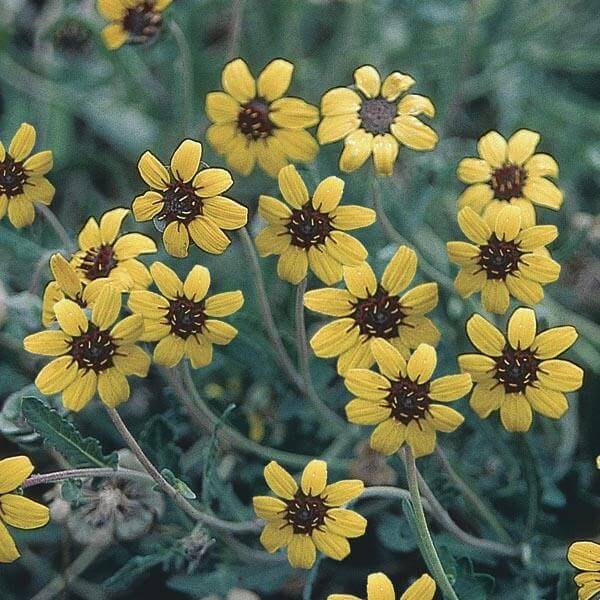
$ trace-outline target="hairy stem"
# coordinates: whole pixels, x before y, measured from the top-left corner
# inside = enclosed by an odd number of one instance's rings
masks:
[[[232,6],[232,15],[230,23],[230,28],[227,49],[227,60],[233,60],[238,54],[241,41],[243,8],[244,0],[233,0],[231,4]]]
[[[181,28],[175,20],[171,19],[169,22],[171,31],[176,42],[180,54],[182,85],[182,112],[183,134],[186,136],[191,134],[191,125],[193,110],[193,69],[192,54],[186,38]]]
[[[56,216],[46,205],[36,201],[34,205],[38,212],[53,230],[59,239],[62,245],[66,251],[70,251],[72,247],[71,239],[65,229]]]
[[[75,478],[91,478],[96,477],[117,478],[135,480],[147,480],[151,479],[149,474],[131,469],[120,468],[116,470],[108,468],[91,468],[69,469],[47,473],[32,475],[22,483],[22,487],[26,488],[38,485],[43,485]]]

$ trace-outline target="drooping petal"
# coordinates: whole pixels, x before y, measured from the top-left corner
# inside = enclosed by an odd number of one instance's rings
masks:
[[[326,249],[318,246],[309,247],[308,254],[308,260],[310,268],[321,281],[327,285],[332,285],[338,282],[342,279],[343,271],[343,265],[329,254]]]
[[[436,433],[434,428],[426,421],[420,420],[419,421],[411,420],[406,429],[406,441],[410,446],[416,458],[428,455],[434,452],[436,441]]]
[[[435,281],[418,285],[406,292],[400,299],[400,303],[406,313],[413,315],[422,315],[434,309],[438,303],[438,285]]]
[[[68,299],[63,299],[54,305],[54,312],[61,329],[71,337],[78,336],[87,331],[88,327],[88,321],[82,309],[74,302]]]
[[[370,437],[370,445],[372,449],[387,456],[394,454],[402,445],[406,438],[406,426],[395,419],[387,419],[378,425],[373,431]]]
[[[190,360],[192,368],[196,369],[206,366],[212,362],[213,354],[213,344],[209,341],[205,340],[204,336],[190,336],[185,343],[185,354]]]
[[[537,282],[526,278],[522,276],[518,276],[511,274],[506,278],[506,285],[511,295],[521,301],[531,305],[537,304],[542,300],[544,295],[542,286]]]
[[[121,294],[111,285],[104,286],[94,304],[92,311],[91,320],[99,329],[104,330],[111,326],[117,319],[121,309]]]
[[[492,234],[491,230],[487,223],[471,208],[468,206],[459,211],[457,219],[460,227],[464,234],[473,242],[478,245],[482,245],[487,244]]]
[[[102,402],[110,408],[114,408],[120,404],[128,400],[130,393],[130,389],[129,384],[125,376],[117,368],[111,368],[99,373],[98,378],[98,392]]]

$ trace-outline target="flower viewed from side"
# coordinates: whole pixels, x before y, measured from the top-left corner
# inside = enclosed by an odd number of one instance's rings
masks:
[[[35,217],[34,203],[38,202],[47,205],[51,203],[55,193],[55,187],[44,177],[53,167],[53,155],[50,150],[42,151],[30,156],[36,141],[36,132],[33,126],[23,122],[12,139],[7,150],[0,141],[0,221],[8,212],[8,219],[15,228],[22,228],[32,224]]]
[[[574,543],[569,547],[567,556],[568,560],[574,567],[582,572],[575,576],[574,580],[578,588],[578,600],[591,600],[596,597],[600,590],[600,544],[590,541],[579,541]]]
[[[142,179],[153,189],[135,198],[132,207],[136,221],[147,221],[153,219],[155,224],[163,233],[163,241],[166,251],[172,256],[181,258],[187,256],[190,239],[201,249],[211,254],[221,254],[231,242],[223,230],[236,230],[247,224],[247,208],[232,199],[222,196],[234,183],[228,170],[217,168],[209,168],[201,162],[202,143],[186,138],[173,153],[168,170],[149,150],[143,154],[138,163],[138,169]]]
[[[455,281],[455,286],[461,297],[468,297],[474,293],[481,292],[481,299],[484,309],[491,312],[502,314],[508,309],[511,295],[521,301],[531,305],[539,303],[544,297],[542,285],[556,281],[560,274],[560,265],[551,258],[545,246],[554,240],[559,233],[554,225],[542,225],[522,228],[522,212],[516,206],[506,206],[499,211],[490,224],[469,207],[462,209],[458,215],[459,227],[472,243],[459,241],[447,242],[447,249],[450,260],[461,267]]]
[[[311,200],[305,184],[293,164],[280,170],[278,177],[280,190],[287,205],[273,197],[261,195],[259,199],[259,214],[268,221],[268,226],[259,233],[255,243],[261,256],[276,254],[280,255],[277,269],[279,277],[296,285],[305,278],[309,268],[328,286],[342,280],[342,266],[357,266],[367,258],[367,251],[359,241],[344,231],[371,225],[376,219],[375,211],[359,206],[339,206],[343,194],[344,182],[333,175],[320,182]]]
[[[112,285],[104,285],[94,303],[89,320],[81,307],[75,302],[66,298],[54,305],[54,312],[61,330],[47,330],[27,336],[24,340],[24,348],[31,353],[56,357],[40,371],[35,380],[36,385],[42,394],[51,395],[61,392],[64,406],[69,410],[78,411],[87,405],[97,391],[102,401],[112,409],[129,398],[130,390],[126,375],[146,377],[150,364],[150,357],[134,343],[141,338],[144,328],[142,315],[132,315],[117,322],[121,308],[121,295]]]
[[[116,50],[126,43],[139,44],[154,40],[159,36],[163,23],[162,12],[171,4],[172,0],[97,0],[97,7],[100,14],[111,23],[104,27],[101,34],[105,46],[110,50]]]
[[[20,554],[6,526],[7,525],[20,529],[35,529],[46,525],[49,520],[49,512],[48,508],[15,492],[20,485],[31,475],[34,467],[27,456],[15,456],[0,460],[0,563],[10,563],[18,559]]]
[[[116,208],[104,213],[99,223],[91,216],[80,232],[78,238],[79,250],[73,256],[71,263],[79,274],[85,285],[93,281],[106,278],[116,289],[125,291],[147,288],[151,281],[151,277],[147,268],[138,258],[141,254],[156,253],[156,245],[152,239],[140,233],[131,233],[119,235],[123,219],[128,215],[129,210],[124,208]]]
[[[322,358],[338,357],[337,370],[342,375],[352,368],[369,368],[375,361],[370,342],[377,339],[386,339],[406,357],[421,343],[437,344],[440,334],[436,327],[425,315],[436,307],[438,302],[438,285],[434,282],[421,284],[399,295],[412,281],[417,269],[417,258],[414,250],[402,245],[389,262],[379,284],[371,267],[365,262],[356,267],[344,267],[342,275],[347,289],[327,288],[308,291],[305,295],[304,303],[307,308],[319,313],[338,318],[318,330],[309,342],[316,355]]]
[[[355,90],[344,87],[329,90],[321,100],[322,119],[317,132],[319,143],[323,145],[344,139],[344,147],[339,162],[340,171],[349,172],[359,169],[372,154],[376,173],[388,176],[392,175],[394,165],[401,145],[420,151],[433,150],[439,140],[436,132],[417,118],[420,114],[432,118],[435,114],[435,109],[430,99],[424,96],[406,93],[415,83],[414,78],[396,71],[387,76],[382,84],[378,71],[370,65],[364,65],[354,71]]]
[[[321,460],[311,460],[304,469],[299,486],[291,475],[274,460],[264,468],[264,475],[268,486],[279,497],[257,496],[252,499],[256,515],[267,522],[259,540],[270,554],[287,546],[287,556],[292,567],[308,569],[315,563],[317,549],[334,560],[343,560],[351,552],[348,539],[362,536],[365,532],[367,521],[357,512],[340,507],[362,494],[364,486],[361,480],[345,480],[327,485],[327,464]]]
[[[506,430],[516,432],[528,431],[532,421],[532,410],[552,419],[561,418],[568,409],[565,393],[580,389],[583,379],[583,369],[568,361],[555,358],[573,345],[579,335],[573,326],[554,327],[538,333],[535,314],[532,309],[522,307],[514,311],[508,322],[507,337],[480,315],[475,314],[466,323],[467,334],[471,342],[481,354],[464,354],[458,357],[461,370],[470,373],[476,384],[470,399],[470,407],[482,418],[486,418],[494,411],[500,409],[501,422]]]
[[[370,345],[381,374],[365,369],[351,369],[346,373],[344,382],[348,390],[357,397],[346,405],[346,414],[349,422],[361,425],[377,425],[370,438],[370,444],[373,449],[387,456],[397,452],[404,443],[409,444],[416,458],[432,453],[435,449],[436,431],[453,432],[464,420],[463,416],[455,410],[443,404],[436,404],[432,401],[448,402],[456,400],[464,396],[471,390],[472,382],[470,374],[466,373],[446,376],[430,381],[437,363],[436,351],[432,346],[421,343],[407,361],[397,349],[384,339],[376,339]]]
[[[391,581],[384,573],[374,573],[368,576],[367,585],[367,600],[396,600],[395,592]],[[407,588],[401,596],[399,600],[433,600],[436,589],[435,581],[428,574],[424,574]],[[332,594],[328,596],[327,600],[361,600],[355,596],[347,594]]]
[[[199,265],[194,266],[183,283],[174,271],[162,263],[156,262],[151,265],[150,269],[155,282],[162,295],[149,291],[135,291],[130,294],[128,304],[133,313],[142,316],[144,321],[144,332],[142,337],[143,341],[159,341],[154,350],[154,362],[170,368],[175,366],[185,357],[189,358],[193,369],[205,366],[212,362],[213,344],[228,345],[237,334],[237,329],[225,322],[214,318],[228,316],[236,312],[242,307],[244,299],[241,291],[226,292],[207,297],[211,279],[208,269]]]
[[[223,91],[210,92],[206,98],[206,112],[212,124],[205,135],[218,154],[224,155],[230,167],[246,176],[250,174],[256,164],[271,177],[276,177],[280,169],[290,162],[311,162],[317,154],[319,147],[316,141],[305,129],[318,124],[319,114],[318,109],[299,98],[284,96],[290,86],[295,65],[283,59],[276,59],[269,63],[255,80],[244,60],[237,58],[224,67],[221,78]]]
[[[538,133],[526,129],[522,129],[514,133],[507,142],[497,131],[490,131],[480,138],[477,145],[480,158],[464,158],[458,165],[457,176],[463,183],[470,184],[459,197],[459,208],[470,207],[479,213],[483,211],[484,216],[494,219],[500,210],[508,204],[516,206],[521,210],[523,227],[530,227],[536,224],[535,205],[558,210],[563,202],[563,194],[548,177],[558,178],[558,164],[549,154],[535,154],[535,150],[540,138]]]

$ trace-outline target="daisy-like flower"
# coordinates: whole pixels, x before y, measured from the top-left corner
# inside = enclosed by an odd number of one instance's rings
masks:
[[[342,280],[342,266],[357,266],[367,258],[367,251],[359,241],[344,231],[371,225],[377,219],[374,210],[358,206],[339,206],[345,183],[335,176],[328,177],[319,183],[311,200],[305,184],[293,164],[280,170],[278,177],[281,193],[289,206],[270,196],[261,195],[259,199],[259,214],[268,221],[268,226],[259,233],[256,239],[256,245],[261,256],[280,255],[277,268],[279,277],[296,285],[306,277],[309,267],[327,286]]]
[[[84,284],[100,279],[105,278],[118,290],[129,291],[133,289],[145,289],[151,282],[151,277],[146,266],[137,259],[141,254],[155,253],[157,249],[153,239],[139,233],[131,233],[119,235],[123,219],[128,215],[129,209],[116,208],[103,214],[99,224],[94,217],[90,217],[80,232],[78,238],[79,250],[73,256],[71,263],[79,274]]]
[[[472,380],[469,373],[450,375],[430,381],[437,363],[436,350],[431,346],[421,343],[407,361],[389,342],[378,338],[371,343],[371,348],[381,374],[365,369],[351,369],[346,373],[344,382],[348,390],[356,396],[346,407],[346,414],[349,422],[361,425],[377,425],[370,438],[370,444],[373,449],[386,455],[394,454],[406,442],[417,458],[434,452],[437,431],[452,432],[464,422],[464,417],[454,409],[442,404],[434,404],[433,401],[450,402],[465,396],[472,388]]]
[[[578,600],[592,600],[600,591],[600,544],[590,541],[579,541],[574,543],[569,547],[567,556],[568,560],[574,567],[582,572],[578,574],[573,578],[578,588]]]
[[[415,83],[414,78],[396,71],[388,75],[382,83],[378,71],[370,65],[364,65],[354,71],[355,90],[343,87],[329,90],[321,100],[322,119],[317,132],[318,143],[323,144],[344,140],[344,147],[339,162],[340,171],[349,172],[359,169],[372,154],[376,173],[388,176],[392,175],[400,144],[419,151],[433,150],[439,140],[436,132],[417,118],[418,115],[435,116],[435,109],[430,99],[421,95],[405,94]]]
[[[582,386],[583,370],[574,363],[556,358],[573,345],[579,335],[573,326],[554,327],[538,333],[535,314],[532,309],[522,307],[514,311],[508,322],[506,337],[493,325],[480,315],[475,314],[467,321],[466,330],[470,341],[481,354],[465,354],[458,357],[461,370],[470,373],[476,384],[470,399],[470,407],[482,418],[486,418],[494,411],[500,409],[500,415],[503,426],[509,431],[528,431],[532,421],[532,409],[544,416],[555,419],[561,418],[568,409],[568,403],[564,393],[575,391]]]
[[[459,226],[472,243],[457,241],[447,243],[448,258],[461,267],[455,281],[455,286],[461,297],[468,297],[474,293],[481,292],[481,300],[485,310],[501,314],[505,313],[509,306],[510,296],[531,305],[539,303],[544,297],[542,285],[556,281],[560,274],[560,265],[551,258],[545,246],[554,240],[559,233],[554,225],[542,225],[522,228],[522,212],[517,206],[506,206],[494,217],[488,217],[488,223],[470,207],[463,208],[458,215]]]
[[[5,524],[20,529],[35,529],[46,525],[49,520],[49,512],[48,508],[15,492],[20,485],[32,474],[34,467],[27,456],[15,456],[0,460],[0,563],[10,563],[18,559],[20,554]]]
[[[236,230],[247,224],[247,208],[232,199],[222,196],[234,183],[228,170],[217,168],[208,168],[202,161],[202,143],[186,138],[172,154],[169,170],[148,150],[139,159],[138,169],[142,178],[152,189],[134,200],[132,207],[136,221],[147,221],[153,219],[158,228],[163,232],[163,241],[166,250],[172,257],[187,257],[190,238],[200,249],[213,254],[220,254],[232,243],[223,230]]]
[[[126,43],[138,44],[156,40],[161,30],[163,22],[162,12],[171,4],[172,0],[97,0],[97,9],[103,17],[110,22],[101,32],[102,38],[106,47],[110,50],[116,50]]]
[[[436,282],[421,284],[399,295],[411,282],[417,270],[417,258],[414,250],[402,245],[389,262],[379,284],[372,269],[366,262],[356,267],[344,267],[342,275],[347,289],[326,288],[310,291],[305,294],[304,305],[315,312],[338,318],[320,329],[310,340],[310,345],[317,356],[324,358],[338,357],[337,370],[342,376],[349,368],[369,368],[375,361],[370,342],[377,339],[386,339],[408,358],[409,350],[416,348],[420,343],[437,344],[440,334],[436,327],[425,315],[436,307],[438,302],[438,287]]]
[[[41,151],[30,156],[36,141],[36,132],[33,126],[23,122],[11,140],[8,151],[0,141],[0,220],[8,213],[9,220],[14,227],[21,228],[32,224],[35,217],[34,203],[38,202],[47,205],[51,203],[55,193],[55,187],[44,177],[53,167],[53,156],[50,150]]]
[[[170,368],[177,365],[185,355],[189,359],[193,368],[206,367],[212,360],[213,344],[226,345],[237,335],[237,329],[227,323],[214,318],[229,316],[240,309],[244,301],[242,291],[226,292],[207,297],[211,279],[208,269],[199,265],[194,266],[183,283],[174,271],[162,263],[154,262],[150,268],[154,280],[162,295],[149,291],[134,291],[129,295],[128,305],[133,312],[142,316],[144,320],[144,332],[142,337],[143,341],[159,341],[154,350],[154,362]]]
[[[318,153],[318,143],[305,129],[317,124],[319,117],[318,109],[299,98],[284,96],[290,86],[295,65],[283,59],[276,59],[269,63],[255,80],[244,60],[237,58],[224,67],[221,78],[223,91],[210,92],[206,98],[206,113],[213,124],[207,130],[207,138],[217,153],[224,155],[230,167],[246,176],[250,174],[256,164],[272,177],[276,177],[280,169],[290,162],[311,162]]]
[[[97,391],[103,403],[112,408],[129,399],[130,389],[126,376],[131,374],[146,378],[150,364],[150,357],[135,344],[140,338],[144,330],[142,315],[133,315],[125,318],[116,323],[121,309],[121,294],[110,285],[104,285],[92,307],[90,320],[76,302],[64,298],[53,307],[60,330],[48,330],[27,336],[24,340],[24,348],[31,353],[57,357],[44,367],[35,379],[35,383],[42,394],[51,395],[61,392],[64,406],[69,410],[78,411],[87,405]]]
[[[264,468],[264,475],[268,486],[279,498],[267,496],[257,496],[253,498],[253,506],[258,517],[264,519],[267,523],[260,537],[261,542],[268,552],[272,553],[287,546],[287,556],[292,567],[308,569],[315,563],[317,549],[334,560],[343,560],[350,552],[349,538],[357,538],[365,533],[367,521],[357,512],[340,507],[362,494],[364,486],[361,480],[345,480],[327,485],[327,463],[321,460],[312,460],[305,466],[299,486],[291,475],[274,460]]]
[[[558,178],[558,166],[554,158],[547,154],[534,153],[540,138],[538,133],[526,129],[522,129],[514,133],[507,142],[497,131],[490,131],[480,138],[477,145],[480,158],[465,158],[458,165],[457,176],[463,183],[470,184],[459,197],[459,209],[468,206],[478,212],[482,212],[493,219],[504,206],[510,204],[520,208],[524,227],[532,227],[536,221],[534,204],[558,211],[563,201],[563,194],[548,177]]]
[[[368,576],[367,585],[367,600],[395,600],[396,597],[393,585],[389,578],[384,573],[373,573]],[[428,574],[424,574],[407,588],[401,596],[399,600],[433,600],[436,589],[435,581]],[[333,594],[328,596],[328,600],[361,600],[353,595],[343,594]]]

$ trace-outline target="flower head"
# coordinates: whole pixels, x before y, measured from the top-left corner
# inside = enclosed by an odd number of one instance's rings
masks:
[[[142,316],[144,321],[144,332],[142,339],[146,341],[159,341],[154,350],[154,362],[170,368],[176,366],[184,356],[190,359],[193,369],[205,366],[212,362],[213,344],[226,345],[237,335],[237,330],[226,322],[210,317],[223,317],[231,315],[240,309],[244,301],[242,291],[226,292],[207,297],[207,293],[210,285],[210,272],[205,267],[198,265],[194,266],[183,283],[174,271],[162,263],[154,262],[150,269],[155,282],[162,295],[149,291],[135,291],[130,294],[128,305],[134,313]]]
[[[175,257],[187,257],[190,239],[201,249],[212,254],[220,254],[230,245],[230,240],[223,230],[236,230],[247,224],[247,209],[242,205],[222,195],[234,184],[229,171],[219,168],[204,168],[202,161],[202,143],[186,138],[173,153],[168,170],[150,151],[145,152],[139,160],[138,169],[142,178],[152,189],[134,200],[132,207],[136,221],[147,221],[153,219],[163,232],[163,242],[168,253]]]
[[[276,59],[269,63],[255,80],[244,60],[237,58],[224,67],[221,80],[224,91],[210,92],[206,98],[206,110],[208,117],[213,123],[206,132],[207,138],[217,153],[224,155],[230,167],[246,176],[250,174],[256,164],[272,177],[276,177],[280,169],[290,162],[312,162],[318,151],[318,143],[305,129],[317,124],[319,116],[318,109],[299,98],[284,96],[291,83],[294,65],[284,59]]]
[[[379,284],[372,269],[366,262],[356,267],[344,267],[343,274],[346,289],[325,288],[306,292],[304,302],[306,307],[317,312],[338,318],[320,329],[310,340],[310,344],[317,356],[324,358],[338,357],[337,366],[338,373],[343,374],[350,368],[369,368],[375,361],[371,346],[372,339],[386,339],[406,356],[421,343],[437,344],[439,337],[439,332],[433,323],[424,315],[435,308],[438,302],[438,283],[427,283],[419,285],[399,295],[411,282],[417,270],[417,258],[414,251],[402,245],[389,262]]]
[[[57,357],[44,367],[34,381],[42,394],[51,395],[61,392],[64,406],[69,410],[78,411],[87,405],[97,391],[102,401],[108,406],[113,408],[129,398],[130,390],[126,375],[146,376],[150,365],[150,357],[134,343],[141,338],[144,328],[143,318],[139,315],[132,315],[117,322],[121,308],[121,294],[110,285],[104,285],[95,301],[89,318],[81,307],[74,301],[66,298],[55,304],[54,312],[61,330],[48,330],[27,336],[24,340],[24,348],[31,353]]]
[[[119,291],[128,291],[134,289],[144,289],[152,282],[147,267],[137,259],[141,254],[156,253],[156,245],[152,239],[140,233],[131,233],[119,235],[123,219],[128,215],[129,209],[117,208],[104,213],[99,223],[91,216],[80,232],[78,238],[79,250],[73,256],[71,263],[78,273],[84,284],[100,279],[110,282]]]
[[[267,484],[278,497],[258,496],[253,498],[254,509],[258,517],[268,521],[259,539],[267,550],[272,553],[286,546],[289,563],[294,567],[308,569],[315,563],[316,548],[334,560],[343,560],[350,552],[350,546],[347,538],[355,538],[364,535],[367,521],[355,511],[339,508],[360,495],[364,486],[360,480],[345,480],[327,485],[327,464],[321,460],[313,460],[304,467],[300,487],[289,473],[273,460],[263,469]]]
[[[20,529],[33,529],[41,527],[47,524],[49,520],[49,512],[48,508],[15,492],[20,485],[26,480],[33,471],[33,466],[28,457],[24,456],[15,456],[0,460],[0,563],[9,563],[18,559],[20,555],[12,538],[5,524]]]
[[[259,199],[259,214],[268,221],[268,226],[259,233],[256,239],[257,247],[261,256],[279,254],[278,273],[282,279],[297,284],[306,277],[309,267],[325,284],[330,285],[342,280],[342,268],[346,265],[357,266],[367,258],[367,251],[361,243],[344,231],[358,228],[372,224],[377,217],[372,209],[356,206],[339,206],[345,183],[339,178],[332,176],[321,181],[310,200],[306,185],[292,164],[280,170],[278,177],[281,193],[289,206],[270,196],[261,195]]]
[[[578,588],[578,600],[592,600],[600,591],[600,544],[590,541],[580,541],[574,543],[569,547],[567,556],[568,560],[574,567],[582,572],[576,575],[574,580]]]
[[[459,197],[459,207],[463,208],[467,206],[494,219],[500,210],[508,204],[516,206],[521,210],[523,227],[532,227],[536,222],[534,205],[559,210],[563,200],[563,194],[547,177],[558,177],[558,164],[549,154],[533,154],[540,139],[539,133],[524,129],[515,132],[507,142],[497,131],[490,131],[480,138],[477,145],[480,158],[465,158],[458,164],[457,175],[460,180],[469,185]]]
[[[392,583],[388,577],[382,573],[374,573],[368,576],[367,587],[367,600],[396,600],[396,595]],[[433,600],[436,589],[435,581],[428,574],[424,574],[407,588],[399,600]],[[328,600],[361,600],[353,595],[344,594],[333,594],[328,596]]]
[[[469,207],[462,209],[457,217],[460,228],[472,243],[459,241],[447,243],[449,258],[461,267],[455,281],[455,287],[464,298],[481,291],[481,300],[485,310],[501,314],[508,309],[511,295],[521,301],[532,305],[540,302],[544,295],[542,285],[556,281],[560,273],[560,265],[550,257],[545,245],[556,239],[558,232],[554,225],[542,225],[522,228],[522,213],[517,206],[504,206],[495,217],[484,219]]]
[[[399,351],[385,340],[379,339],[371,342],[371,348],[381,374],[365,369],[350,369],[345,375],[345,384],[348,390],[356,396],[346,407],[347,418],[350,422],[362,425],[377,425],[371,436],[370,444],[373,449],[386,455],[394,454],[406,441],[417,458],[434,452],[437,431],[452,432],[464,421],[463,416],[455,410],[443,404],[434,404],[433,401],[449,402],[461,398],[471,390],[472,384],[471,376],[467,373],[446,376],[430,381],[437,363],[436,350],[431,346],[421,343],[407,362]]]
[[[382,84],[378,71],[370,65],[364,65],[354,71],[355,90],[343,87],[329,90],[321,100],[322,119],[317,132],[319,143],[324,144],[344,140],[344,149],[340,157],[339,166],[342,171],[351,172],[361,167],[372,154],[375,171],[382,175],[392,175],[400,144],[421,151],[434,150],[438,140],[436,132],[417,118],[418,115],[435,116],[435,109],[429,98],[413,94],[405,94],[415,82],[413,78],[399,72],[394,72],[387,76]]]
[[[480,315],[475,314],[467,322],[467,334],[471,342],[481,354],[465,354],[458,357],[461,370],[470,373],[476,384],[470,399],[470,407],[482,418],[486,418],[494,411],[500,409],[500,415],[503,426],[509,431],[528,431],[532,421],[532,409],[546,417],[558,419],[569,409],[564,393],[574,391],[581,387],[584,373],[580,367],[568,361],[555,358],[570,348],[579,336],[574,327],[566,326],[551,328],[538,333],[534,310],[527,308],[517,308],[508,320],[507,337]]]
[[[172,0],[97,0],[97,9],[103,17],[110,22],[102,31],[102,38],[106,47],[110,50],[116,50],[126,43],[139,44],[154,40],[158,37],[163,23],[162,12],[171,4]]]
[[[38,202],[47,205],[51,204],[56,188],[44,177],[53,167],[53,156],[51,150],[42,151],[30,156],[36,141],[36,132],[33,126],[23,122],[11,140],[8,151],[0,141],[0,220],[8,213],[9,220],[14,227],[21,228],[32,224],[35,217],[34,203]]]

